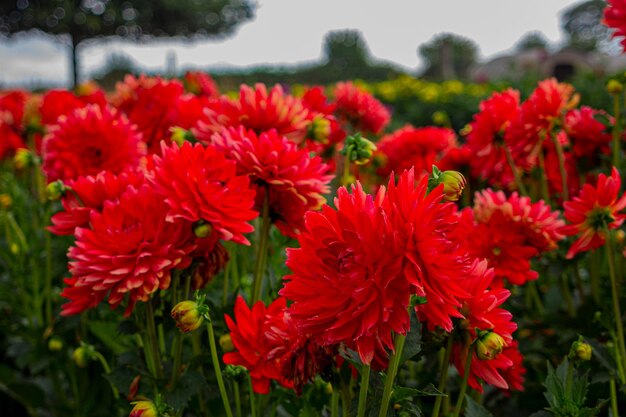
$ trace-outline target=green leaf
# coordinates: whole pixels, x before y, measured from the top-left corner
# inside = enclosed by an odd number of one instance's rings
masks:
[[[493,417],[493,415],[485,408],[480,404],[475,401],[468,395],[466,394],[467,408],[465,412],[465,417]]]
[[[119,326],[114,322],[94,321],[89,324],[89,331],[100,340],[103,344],[117,355],[118,355],[126,351],[133,344],[128,342],[128,338],[121,335],[119,331]]]
[[[404,364],[405,362],[421,352],[422,332],[422,326],[417,317],[414,309],[413,308],[410,317],[410,329],[406,337],[405,343],[400,362],[400,365]]]
[[[172,391],[166,393],[165,397],[166,403],[176,410],[181,410],[185,408],[192,396],[196,395],[200,389],[205,388],[207,385],[206,381],[198,371],[187,371],[180,379]]]

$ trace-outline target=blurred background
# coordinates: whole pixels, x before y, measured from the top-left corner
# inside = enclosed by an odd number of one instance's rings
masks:
[[[554,76],[564,81],[584,72],[596,76],[616,73],[626,68],[626,61],[600,20],[605,1],[532,0],[518,1],[482,0],[478,1],[456,0],[425,1],[399,0],[385,2],[369,0],[261,0],[257,1],[237,0],[2,0],[0,7],[0,88],[26,88],[35,90],[56,87],[70,87],[78,82],[94,79],[109,89],[128,72],[177,76],[190,69],[208,71],[224,89],[235,88],[242,82],[327,84],[344,79],[360,79],[371,82],[392,79],[404,74],[436,81],[455,79],[471,82],[519,81],[526,77],[541,78]]]

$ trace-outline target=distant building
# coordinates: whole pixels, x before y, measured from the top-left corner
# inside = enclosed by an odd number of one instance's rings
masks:
[[[626,55],[620,55],[614,56],[595,51],[589,52],[570,49],[565,49],[552,53],[542,48],[529,49],[510,55],[497,57],[487,62],[475,65],[471,72],[471,79],[476,82],[495,81],[504,79],[513,80],[518,80],[529,74],[544,78],[555,77],[561,81],[567,80],[579,72],[592,72],[600,76],[615,73],[626,69]]]

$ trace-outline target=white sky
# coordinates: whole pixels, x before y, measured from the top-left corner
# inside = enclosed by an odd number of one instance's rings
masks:
[[[293,64],[316,60],[322,57],[322,45],[325,34],[331,30],[356,29],[361,31],[373,57],[394,62],[412,70],[419,68],[418,46],[441,32],[452,32],[472,39],[479,45],[482,59],[509,50],[528,31],[542,31],[548,40],[554,43],[561,41],[559,12],[575,2],[568,0],[331,0],[259,0],[256,19],[241,26],[235,36],[227,39],[189,43],[160,41],[138,46],[121,42],[100,42],[82,49],[81,54],[83,72],[91,73],[101,68],[111,53],[123,52],[131,56],[140,67],[150,71],[164,69],[167,52],[174,50],[178,67],[226,67],[265,64]],[[18,85],[39,81],[63,85],[69,78],[67,54],[68,47],[42,38],[0,40],[0,84]]]

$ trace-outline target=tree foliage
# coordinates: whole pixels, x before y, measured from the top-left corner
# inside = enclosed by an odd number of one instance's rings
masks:
[[[467,38],[451,33],[444,33],[437,36],[427,43],[420,46],[418,50],[420,56],[424,59],[426,66],[423,77],[437,80],[446,79],[458,78],[462,79],[467,78],[471,66],[477,61],[478,53],[478,47],[475,42]]]
[[[603,0],[589,0],[578,4],[566,9],[561,18],[561,25],[568,38],[568,44],[572,47],[583,50],[593,50],[597,49],[600,43],[608,39],[609,35],[609,30],[606,26],[602,24],[603,11],[607,3]]]
[[[522,37],[517,43],[515,47],[517,51],[525,51],[533,49],[548,49],[549,44],[547,40],[544,35],[540,32],[529,32]]]
[[[11,35],[32,30],[37,30],[52,35],[69,37],[74,55],[77,45],[84,41],[95,38],[115,36],[139,40],[163,36],[175,36],[189,39],[196,37],[222,35],[232,33],[238,24],[253,17],[255,8],[254,4],[249,0],[136,0],[131,2],[127,0],[3,0],[0,4],[0,34]]]

